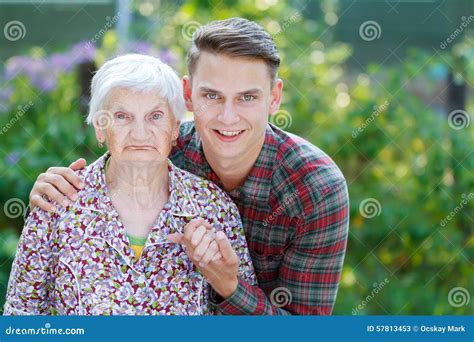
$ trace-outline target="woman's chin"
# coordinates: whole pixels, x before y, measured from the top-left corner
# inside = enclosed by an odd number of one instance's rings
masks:
[[[167,156],[164,157],[162,154],[155,150],[149,149],[151,150],[129,150],[124,153],[117,159],[128,163],[154,163],[161,162],[166,160]],[[113,158],[113,153],[112,156]]]

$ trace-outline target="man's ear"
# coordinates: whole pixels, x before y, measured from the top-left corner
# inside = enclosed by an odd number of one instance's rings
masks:
[[[272,115],[278,111],[280,107],[283,85],[283,81],[280,79],[276,79],[274,82],[271,92],[271,101],[269,109],[269,114]]]
[[[186,107],[189,112],[193,112],[192,97],[192,84],[191,77],[187,75],[185,75],[182,79],[183,90],[183,94],[185,102]]]

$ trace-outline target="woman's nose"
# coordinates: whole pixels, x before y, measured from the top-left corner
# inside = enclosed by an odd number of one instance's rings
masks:
[[[148,128],[146,123],[144,122],[135,122],[131,128],[131,132],[130,132],[132,137],[138,140],[145,139],[146,139],[149,133],[149,128]]]

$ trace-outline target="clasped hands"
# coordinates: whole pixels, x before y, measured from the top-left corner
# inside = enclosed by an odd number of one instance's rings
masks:
[[[236,290],[238,283],[238,277],[237,277],[240,261],[236,253],[232,247],[224,232],[220,231],[216,233],[212,229],[211,225],[202,218],[192,219],[185,227],[183,234],[179,233],[175,233],[168,235],[168,241],[175,243],[179,243],[184,246],[187,254],[191,260],[199,269],[208,282],[219,295],[224,298],[230,297]]]

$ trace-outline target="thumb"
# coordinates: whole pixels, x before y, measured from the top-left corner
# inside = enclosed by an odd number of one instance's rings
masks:
[[[79,158],[79,159],[72,163],[69,167],[70,168],[74,171],[77,171],[83,169],[86,165],[87,164],[85,159],[83,158]]]
[[[218,246],[224,260],[227,261],[231,261],[232,259],[235,255],[235,253],[227,237],[222,231],[218,231],[216,234],[216,238]]]
[[[184,235],[180,233],[172,233],[167,236],[167,240],[173,243],[182,243],[183,239],[184,239]]]

